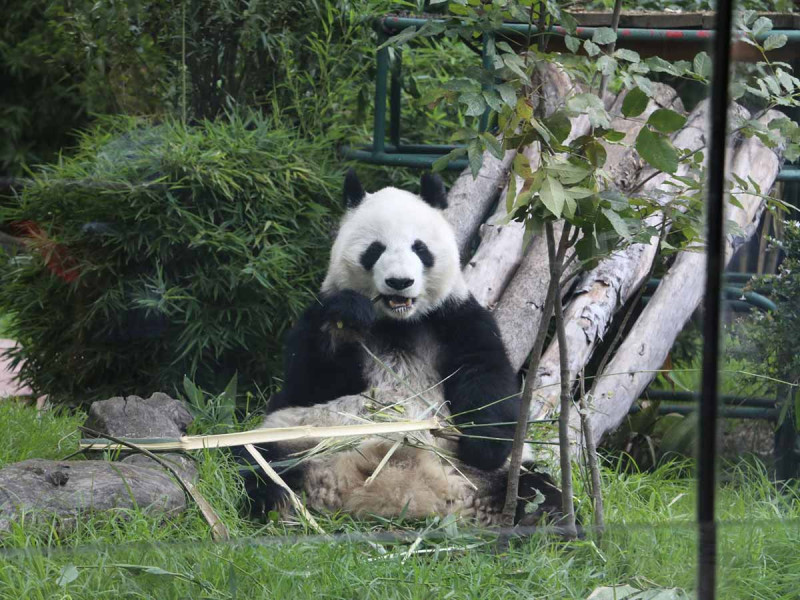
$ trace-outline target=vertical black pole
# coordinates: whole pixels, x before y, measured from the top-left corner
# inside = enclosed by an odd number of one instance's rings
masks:
[[[394,146],[395,151],[400,152],[400,130],[401,108],[402,84],[402,50],[399,48],[395,48],[394,62],[390,65],[391,80],[389,100],[390,110],[390,141]]]
[[[383,153],[385,149],[386,127],[387,92],[389,73],[389,50],[387,46],[377,50],[376,65],[376,83],[372,150],[373,154]],[[382,21],[378,20],[376,25],[378,36],[378,45],[382,45],[389,37],[383,27]]]
[[[715,598],[716,567],[715,472],[718,395],[718,367],[722,272],[724,268],[724,189],[725,176],[731,29],[732,21],[732,0],[718,0],[713,53],[713,69],[710,102],[710,137],[708,163],[707,226],[707,256],[703,335],[704,339],[699,428],[698,484],[698,503],[697,512],[699,535],[698,562],[698,600],[711,600]]]

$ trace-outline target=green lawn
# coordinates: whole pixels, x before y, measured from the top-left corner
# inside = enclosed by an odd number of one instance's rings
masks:
[[[568,544],[544,535],[515,541],[507,551],[497,552],[491,538],[471,530],[467,524],[449,522],[403,523],[357,522],[345,517],[321,517],[320,522],[334,538],[304,537],[308,532],[298,523],[256,525],[238,517],[240,492],[230,464],[220,452],[198,455],[202,490],[237,539],[231,543],[212,543],[206,524],[196,509],[166,523],[133,510],[124,514],[87,517],[71,525],[27,522],[0,536],[0,599],[156,598],[160,600],[188,598],[584,598],[597,586],[626,583],[640,588],[665,587],[693,588],[695,573],[694,482],[681,476],[679,465],[666,466],[653,473],[625,475],[604,471],[608,529],[602,540],[589,539]],[[731,471],[718,495],[722,524],[719,537],[720,599],[795,598],[800,587],[800,505],[797,494],[778,494],[761,469],[743,465]],[[73,431],[82,416],[68,413],[37,415],[34,409],[0,401],[0,465],[34,456],[59,458],[73,450],[78,437]],[[372,544],[363,535],[389,530],[409,533],[426,528],[428,536],[415,548],[440,552],[406,555],[413,541]],[[447,550],[476,544],[483,544],[467,550]],[[577,481],[577,496],[582,499],[581,481]],[[580,507],[589,519],[585,499]],[[387,550],[382,556],[375,545]]]

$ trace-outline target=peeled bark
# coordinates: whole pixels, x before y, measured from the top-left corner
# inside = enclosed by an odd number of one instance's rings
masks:
[[[584,368],[608,329],[616,312],[629,301],[648,276],[657,251],[658,237],[654,236],[648,244],[633,244],[603,260],[597,267],[585,275],[579,284],[565,314],[567,337],[570,350],[568,357],[571,382],[575,381],[579,371]],[[560,378],[559,352],[557,340],[546,351],[541,361],[539,371],[540,389],[535,396],[531,414],[531,418],[542,418],[555,409],[559,402],[557,389]],[[702,148],[705,143],[706,122],[708,118],[706,102],[698,105],[689,117],[685,126],[673,137],[676,147],[696,150]],[[663,205],[671,200],[678,188],[664,185],[668,175],[660,174],[646,181],[640,191],[640,195],[652,197]],[[658,228],[662,226],[663,215],[659,212],[648,218],[647,224]],[[685,176],[688,172],[688,167],[682,165],[676,174]],[[738,106],[733,112],[738,117],[745,110]],[[654,103],[648,110],[658,108]],[[670,98],[669,93],[665,92],[663,97]],[[647,172],[653,174],[648,167]]]
[[[615,355],[601,374],[593,397],[589,422],[595,440],[617,427],[628,412],[631,406],[649,384],[664,361],[677,336],[698,306],[704,292],[706,256],[704,252],[684,252],[680,253]],[[731,170],[742,178],[752,177],[764,191],[771,189],[779,171],[782,151],[767,148],[757,137],[746,140],[735,152],[731,162]],[[765,205],[764,197],[737,193],[737,199],[745,209],[728,204],[726,218],[736,223],[744,233],[726,238],[726,261],[730,260],[734,252],[752,236]],[[571,425],[574,451],[581,446],[579,421],[574,418]],[[766,122],[781,115],[772,111],[761,120]]]
[[[454,228],[461,257],[468,256],[471,244],[479,227],[499,195],[506,182],[509,169],[516,152],[508,150],[501,161],[488,152],[484,152],[482,165],[477,178],[473,178],[470,168],[465,169],[448,192],[448,207],[445,211],[445,216]]]
[[[463,270],[466,282],[470,290],[480,304],[489,308],[493,307],[505,289],[508,282],[518,267],[523,257],[524,224],[516,221],[507,221],[507,215],[505,197],[507,193],[506,187],[498,200],[496,211],[480,228],[481,241],[475,253],[469,260]],[[528,158],[532,170],[538,169],[540,156],[537,143],[525,149],[524,154]],[[523,192],[524,181],[516,176],[516,185],[517,195]]]

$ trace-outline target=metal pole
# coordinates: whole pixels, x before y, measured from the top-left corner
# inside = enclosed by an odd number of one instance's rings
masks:
[[[400,147],[400,130],[401,108],[402,78],[402,50],[399,48],[395,48],[394,62],[390,65],[391,75],[391,81],[389,101],[390,101],[390,125],[389,132],[390,142],[396,147]]]
[[[383,47],[377,51],[375,104],[375,108],[373,132],[374,133],[372,150],[374,154],[383,153],[385,145],[387,91],[389,64],[389,51],[388,47]],[[378,26],[378,44],[381,45],[388,40],[388,36],[382,27]]]
[[[728,108],[728,95],[732,15],[732,0],[717,0],[715,34],[713,38],[713,70],[710,103],[711,126],[708,164],[706,289],[704,298],[703,355],[699,427],[698,484],[697,514],[699,533],[698,560],[698,600],[711,600],[715,599],[716,579],[715,467],[718,400],[718,360],[720,341],[722,275],[724,268],[724,194]]]

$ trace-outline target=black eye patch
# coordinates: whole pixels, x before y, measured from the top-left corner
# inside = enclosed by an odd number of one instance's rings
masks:
[[[426,244],[420,240],[416,240],[412,246],[412,251],[418,256],[425,268],[431,268],[434,263],[434,258],[432,254]]]
[[[386,246],[381,243],[376,241],[371,244],[360,256],[360,263],[366,271],[371,270],[382,254],[386,250]]]

